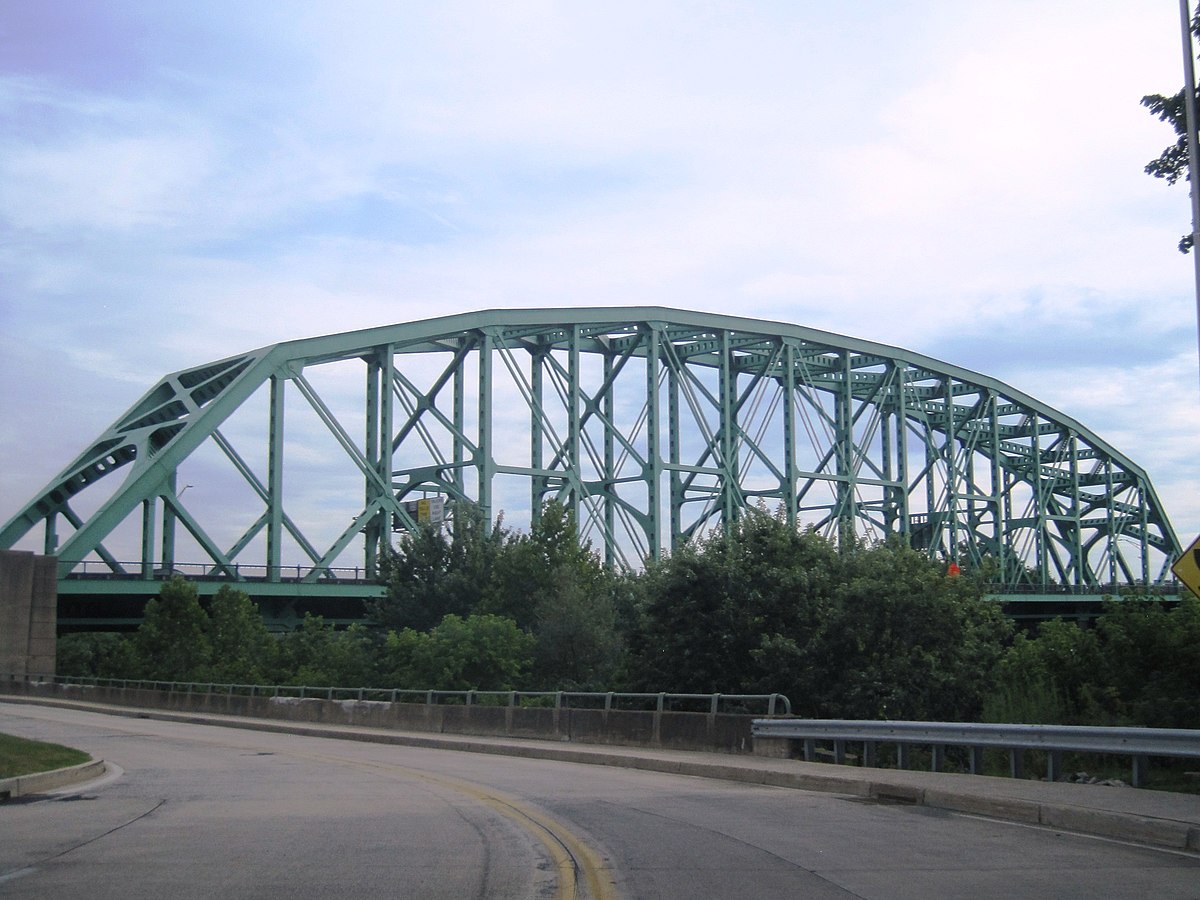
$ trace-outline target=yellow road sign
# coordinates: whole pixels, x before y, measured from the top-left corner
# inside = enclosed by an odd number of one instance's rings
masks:
[[[1199,535],[1172,566],[1172,573],[1194,594],[1200,597],[1200,537]]]

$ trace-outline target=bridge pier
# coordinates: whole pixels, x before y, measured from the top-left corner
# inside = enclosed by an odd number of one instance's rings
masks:
[[[54,674],[56,669],[57,582],[57,557],[42,556],[26,551],[0,550],[0,674]]]

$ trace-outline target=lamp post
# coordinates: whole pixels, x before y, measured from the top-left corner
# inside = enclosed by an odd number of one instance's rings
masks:
[[[1198,349],[1200,347],[1200,187],[1197,182],[1200,171],[1200,149],[1197,145],[1196,124],[1196,88],[1192,34],[1192,23],[1189,0],[1180,0],[1180,11],[1185,73],[1184,100],[1188,158],[1189,185],[1192,210],[1192,235],[1193,243],[1191,251],[1195,271]]]

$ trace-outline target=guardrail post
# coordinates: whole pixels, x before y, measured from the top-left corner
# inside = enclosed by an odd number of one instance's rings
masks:
[[[835,764],[841,765],[845,764],[846,754],[846,741],[839,739],[834,739],[834,760]]]
[[[984,753],[982,747],[971,747],[969,750],[969,773],[975,775],[983,774],[984,768]]]
[[[803,748],[804,760],[807,762],[813,762],[816,758],[816,743],[815,739],[809,738],[805,738],[803,742]]]
[[[877,766],[877,743],[874,741],[865,741],[863,745],[863,766],[873,768]]]
[[[945,767],[945,745],[936,744],[932,746],[931,761],[931,772],[942,772]]]
[[[1009,769],[1010,777],[1019,779],[1024,777],[1024,750],[1017,748],[1013,748],[1008,751],[1009,755]]]
[[[910,746],[906,743],[901,742],[897,744],[897,765],[898,769],[905,770],[910,767]]]
[[[1058,781],[1062,774],[1062,752],[1058,750],[1049,750],[1047,757],[1047,781],[1052,782]]]
[[[1134,754],[1132,760],[1132,778],[1131,782],[1133,787],[1138,788],[1143,787],[1147,779],[1149,766],[1149,757],[1141,754]]]

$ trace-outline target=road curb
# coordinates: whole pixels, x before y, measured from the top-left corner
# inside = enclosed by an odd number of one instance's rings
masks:
[[[42,793],[60,788],[90,781],[104,774],[106,767],[105,760],[92,759],[88,762],[49,771],[29,774],[0,780],[0,802],[25,795]]]

